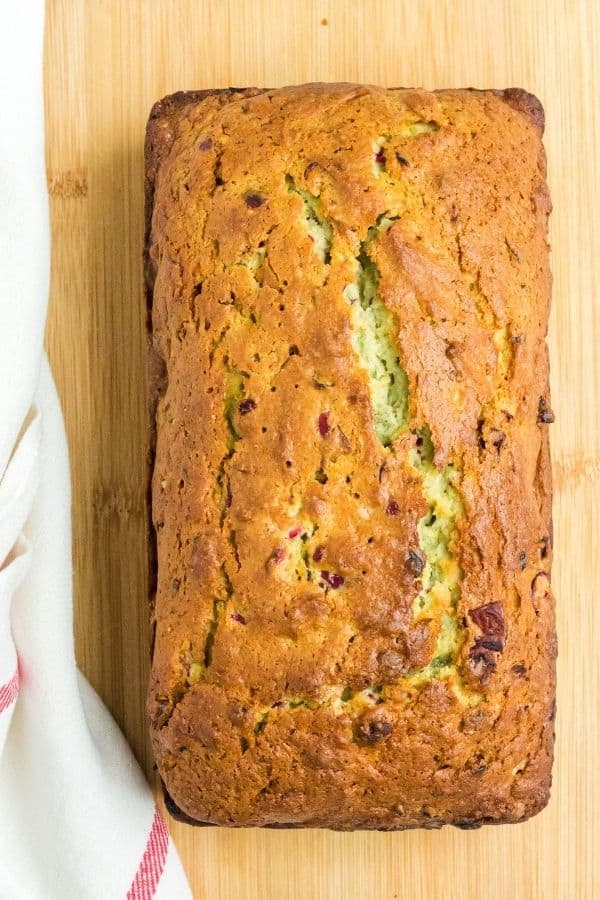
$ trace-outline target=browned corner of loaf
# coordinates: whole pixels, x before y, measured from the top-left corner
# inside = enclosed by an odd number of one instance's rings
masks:
[[[146,129],[145,152],[146,177],[154,178],[157,167],[162,157],[172,144],[174,137],[174,125],[176,117],[183,107],[201,100],[206,97],[221,92],[213,90],[203,91],[179,91],[165,97],[153,104],[149,115]]]
[[[540,100],[533,94],[521,88],[509,88],[499,93],[506,103],[519,112],[529,117],[540,133],[543,134],[545,125],[545,115],[544,108]]]
[[[257,89],[246,89],[230,87],[218,89],[179,91],[169,95],[154,103],[149,114],[146,128],[145,149],[145,166],[146,180],[153,183],[157,169],[165,153],[169,151],[174,139],[176,121],[178,116],[184,108],[212,96],[252,93]]]
[[[200,827],[209,825],[209,823],[197,820],[187,815],[175,802],[168,791],[163,781],[162,784],[165,808],[173,820],[190,825]]]

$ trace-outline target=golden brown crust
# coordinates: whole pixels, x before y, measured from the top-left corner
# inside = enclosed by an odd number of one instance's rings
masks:
[[[521,821],[544,807],[549,793],[553,736],[555,634],[549,580],[551,553],[548,372],[545,339],[550,288],[545,227],[550,206],[545,180],[542,105],[527,92],[388,90],[345,84],[178,94],[154,106],[146,139],[147,281],[151,327],[151,408],[157,426],[152,498],[158,552],[157,627],[148,704],[155,756],[173,806],[190,819],[221,824],[385,829]]]

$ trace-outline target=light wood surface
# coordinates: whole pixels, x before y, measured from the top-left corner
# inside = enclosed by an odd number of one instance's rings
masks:
[[[141,254],[143,222],[142,151],[145,121],[152,101],[176,89],[246,85],[276,85],[313,80],[359,80],[389,85],[527,87],[543,99],[547,113],[546,145],[555,211],[551,221],[555,289],[550,334],[553,400],[558,423],[552,428],[555,492],[555,575],[560,646],[556,766],[551,806],[539,817],[523,826],[399,834],[238,831],[170,826],[197,896],[211,900],[338,900],[513,900],[600,897],[599,633],[600,537],[598,510],[600,478],[600,239],[599,103],[600,5],[590,0],[378,0],[359,2],[335,0],[204,0],[49,0],[46,69],[48,165],[53,231],[52,293],[47,342],[66,417],[73,471],[75,630],[79,663],[118,721],[151,776],[142,700],[148,667],[144,530],[144,353]]]

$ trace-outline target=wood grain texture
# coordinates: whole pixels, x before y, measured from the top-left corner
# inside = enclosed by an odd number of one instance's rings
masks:
[[[47,150],[53,233],[52,293],[47,342],[66,417],[72,460],[77,654],[80,664],[115,716],[151,776],[143,707],[148,660],[145,594],[144,497],[145,424],[143,306],[141,277],[143,132],[152,101],[176,89],[238,85],[276,85],[313,80],[359,80],[389,85],[527,87],[543,99],[547,115],[546,145],[555,211],[550,222],[555,287],[550,335],[553,401],[558,423],[552,429],[555,488],[555,576],[560,644],[556,766],[552,801],[546,812],[527,824],[465,832],[454,830],[392,834],[248,831],[171,827],[197,896],[214,900],[335,900],[433,900],[588,898],[600,895],[600,774],[598,765],[600,660],[595,637],[600,632],[600,571],[598,502],[600,482],[600,232],[599,111],[600,6],[587,0],[363,0],[180,0],[49,0],[46,66]]]

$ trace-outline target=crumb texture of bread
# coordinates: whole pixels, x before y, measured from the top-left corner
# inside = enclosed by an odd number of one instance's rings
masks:
[[[552,545],[548,427],[553,419],[548,390],[546,334],[551,284],[546,236],[550,204],[545,178],[542,105],[525,91],[418,90],[318,84],[272,90],[234,89],[176,94],[153,107],[146,140],[147,239],[145,260],[150,322],[153,465],[151,492],[157,571],[153,613],[155,632],[148,710],[155,758],[172,807],[186,820],[226,825],[393,829],[522,821],[545,807],[550,789],[554,723],[555,633],[550,577]]]

